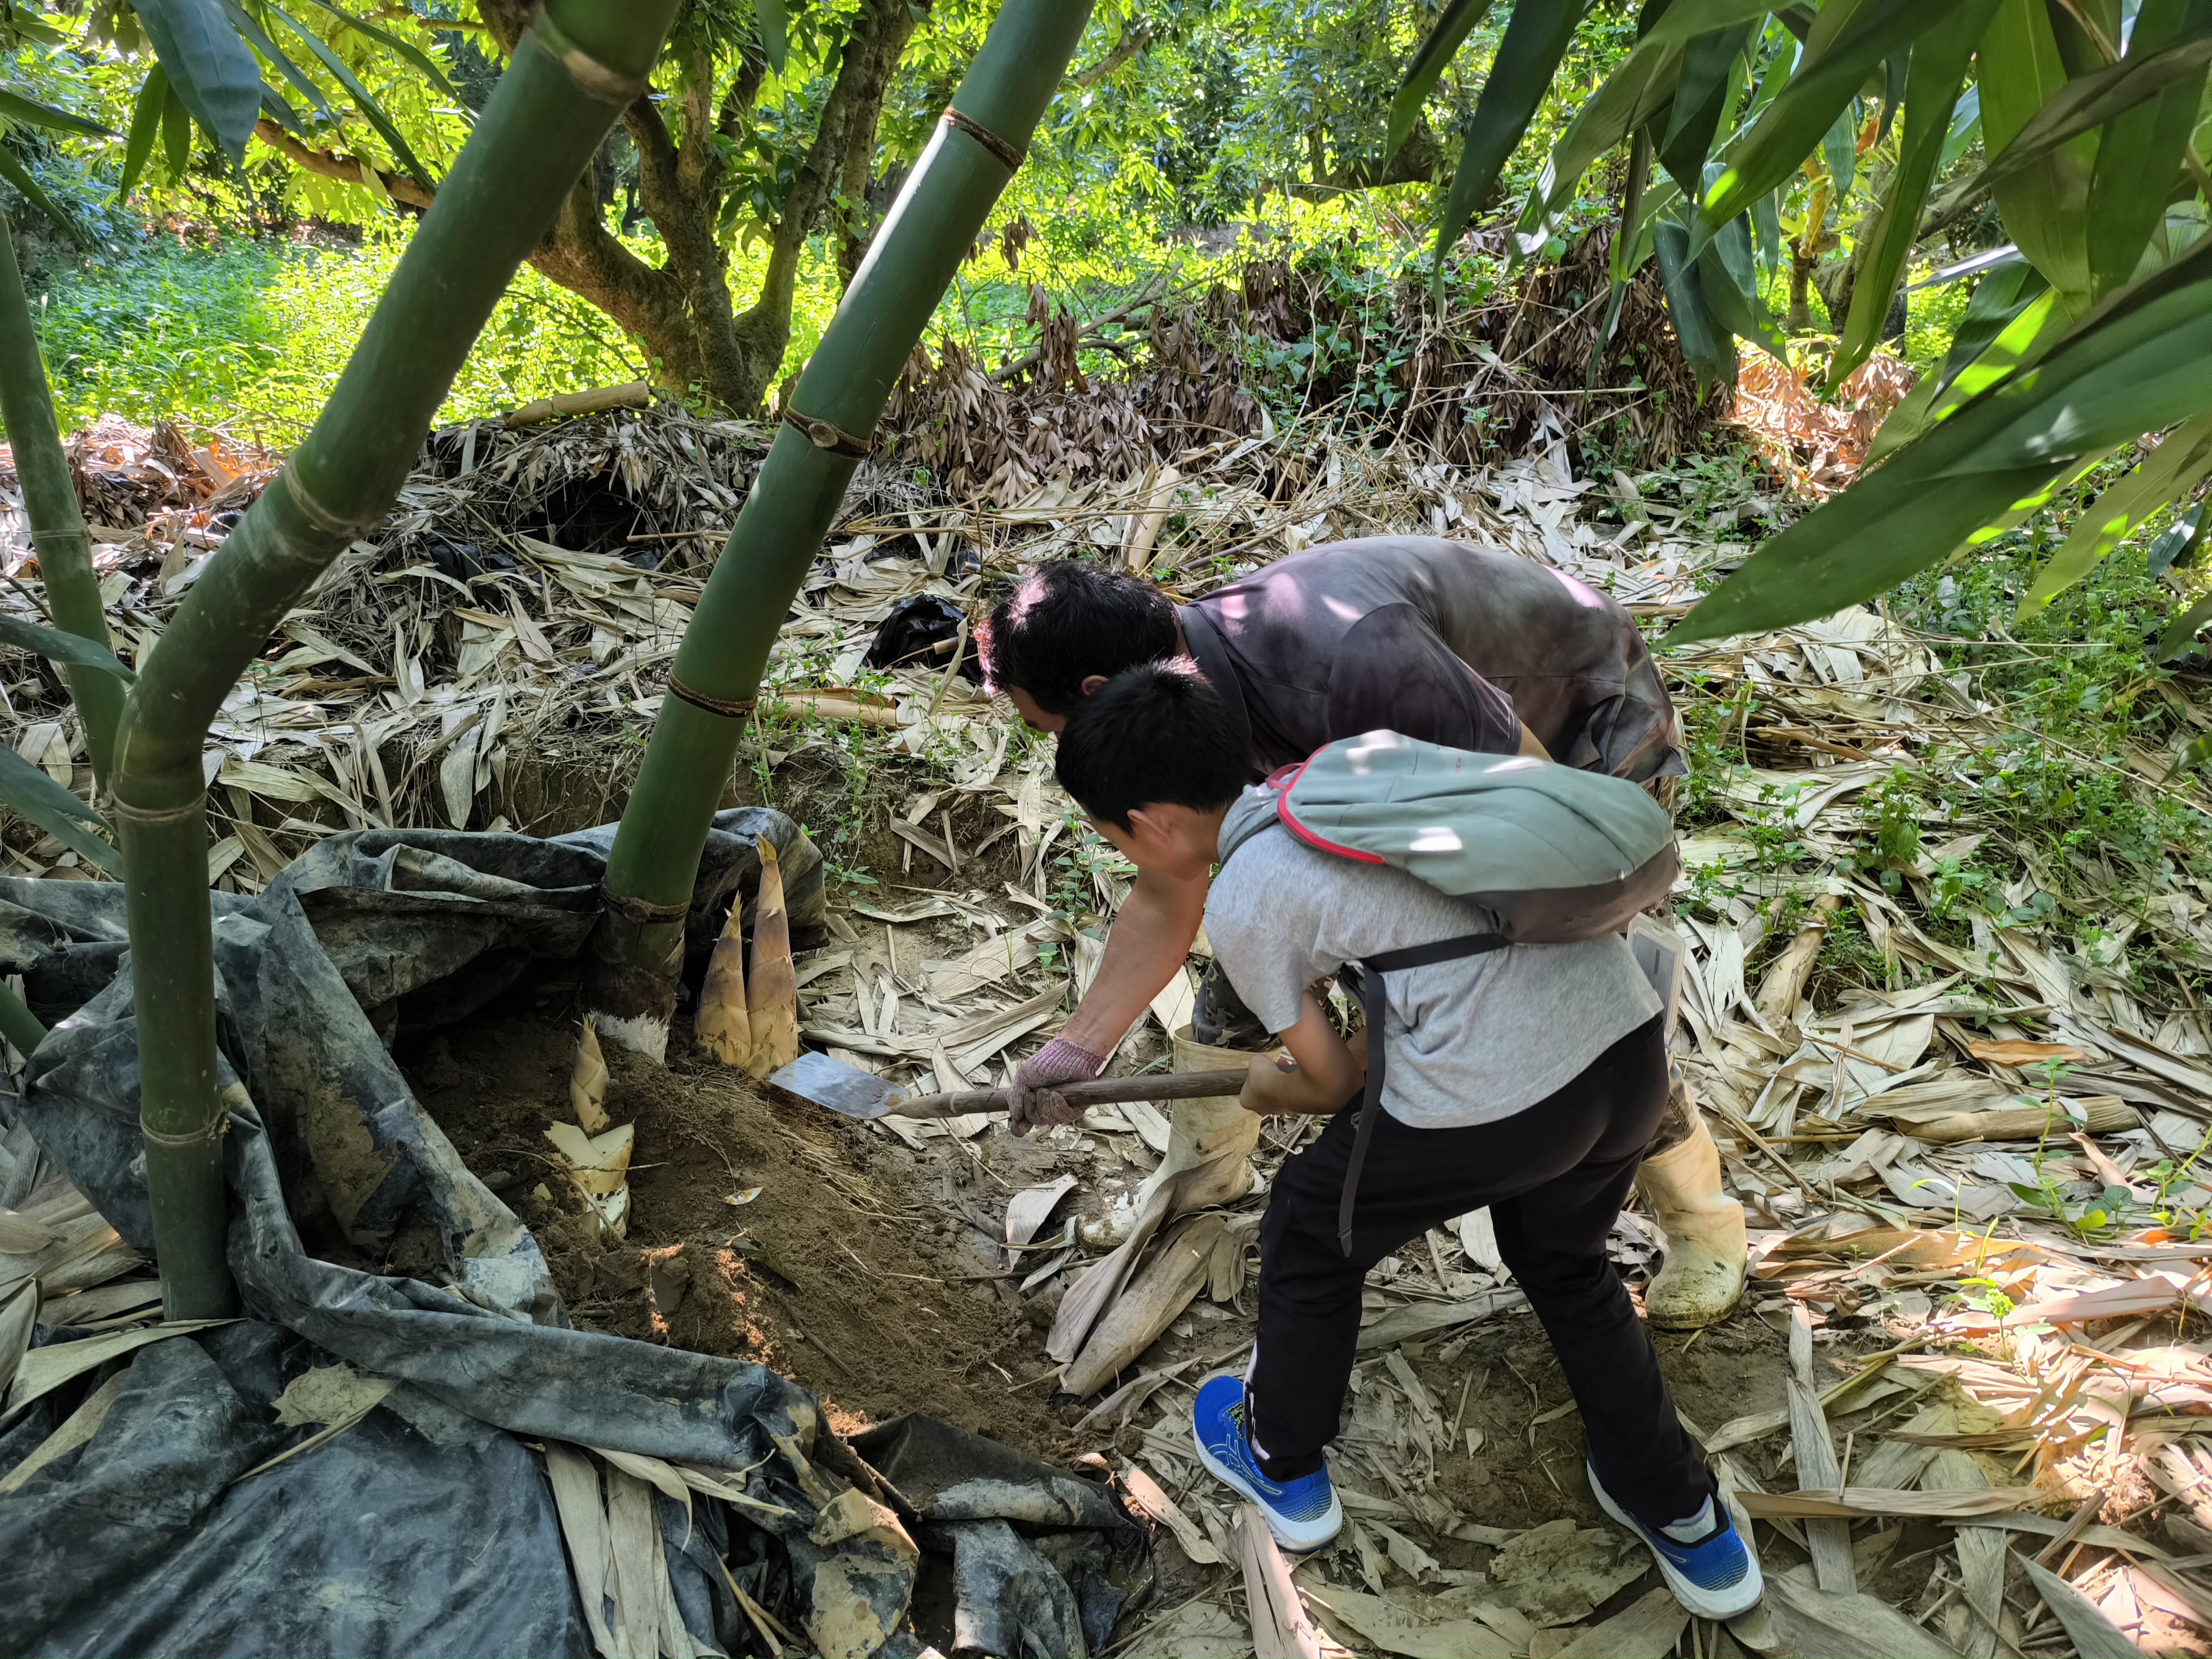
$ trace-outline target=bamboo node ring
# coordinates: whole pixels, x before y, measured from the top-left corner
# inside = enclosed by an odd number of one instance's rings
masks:
[[[181,805],[165,808],[143,808],[135,806],[118,798],[112,799],[109,811],[116,817],[140,825],[153,825],[185,822],[204,814],[204,796],[198,799]]]
[[[846,432],[830,422],[803,414],[787,406],[781,412],[781,420],[800,432],[817,447],[843,456],[857,459],[867,458],[871,452],[870,441]]]
[[[705,711],[732,719],[742,720],[750,715],[756,706],[756,698],[732,700],[714,698],[688,686],[672,672],[667,682],[669,692],[682,701]]]
[[[548,18],[541,9],[529,28],[582,91],[597,100],[624,108],[648,90],[647,81],[619,73],[598,61]]]
[[[141,1119],[141,1131],[143,1139],[162,1146],[188,1147],[221,1139],[227,1133],[228,1114],[228,1109],[220,1112],[210,1126],[181,1133],[168,1133],[154,1128]]]
[[[949,106],[943,113],[943,122],[974,138],[1006,167],[1010,173],[1018,170],[1025,157],[1025,146],[1016,144]]]
[[[605,907],[629,921],[642,926],[667,924],[684,921],[689,915],[688,904],[659,905],[633,896],[616,893],[603,884],[599,893]]]
[[[297,475],[296,467],[289,460],[279,472],[289,499],[315,531],[325,535],[351,539],[365,534],[381,525],[384,514],[370,520],[354,520],[339,518],[314,497]],[[296,548],[283,538],[264,538],[262,546],[266,551],[289,556],[319,567],[325,562],[325,556],[314,550]]]

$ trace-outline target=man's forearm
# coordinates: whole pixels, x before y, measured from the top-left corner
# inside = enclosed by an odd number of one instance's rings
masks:
[[[1091,988],[1060,1035],[1069,1042],[1095,1054],[1109,1055],[1185,961],[1203,919],[1206,883],[1182,883],[1141,870],[1109,931],[1099,971]]]

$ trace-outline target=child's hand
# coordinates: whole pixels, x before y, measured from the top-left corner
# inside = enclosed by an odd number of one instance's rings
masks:
[[[1238,1097],[1243,1109],[1262,1115],[1303,1112],[1308,1109],[1301,1103],[1303,1096],[1297,1086],[1300,1077],[1295,1062],[1286,1053],[1279,1050],[1255,1056],[1249,1066],[1246,1081]]]
[[[1331,1115],[1356,1094],[1364,1073],[1364,1032],[1348,1047],[1334,1031],[1318,1002],[1308,993],[1299,1022],[1280,1036],[1288,1052],[1260,1055],[1252,1061],[1239,1101],[1246,1109],[1262,1114]]]

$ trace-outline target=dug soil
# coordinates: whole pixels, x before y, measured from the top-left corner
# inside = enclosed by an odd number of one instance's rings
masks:
[[[925,1176],[910,1153],[826,1113],[768,1103],[746,1079],[674,1041],[666,1068],[608,1046],[606,1109],[613,1123],[635,1125],[627,1237],[606,1237],[563,1177],[544,1132],[554,1121],[572,1121],[568,1086],[578,1040],[573,982],[555,981],[406,1056],[420,1100],[465,1159],[532,1226],[573,1322],[580,1327],[758,1363],[799,1382],[823,1400],[833,1425],[846,1434],[906,1412],[923,1412],[1048,1457],[1068,1453],[1031,1314],[994,1268],[986,1226],[996,1231],[974,1158],[949,1158]]]

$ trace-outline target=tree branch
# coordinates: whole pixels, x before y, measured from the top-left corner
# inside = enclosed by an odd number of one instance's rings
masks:
[[[1069,72],[1067,83],[1079,88],[1088,88],[1109,76],[1149,47],[1155,38],[1155,31],[1149,20],[1139,18],[1126,26],[1114,47],[1098,63],[1084,69]]]
[[[379,189],[397,204],[420,211],[428,210],[434,195],[409,175],[385,172],[355,158],[312,148],[285,131],[274,120],[264,117],[257,122],[254,134],[304,170],[337,181]]]
[[[1388,161],[1378,165],[1371,157],[1340,160],[1333,170],[1316,165],[1314,182],[1293,185],[1292,194],[1302,199],[1316,200],[1347,191],[1431,180],[1443,157],[1437,137],[1424,118],[1417,122],[1407,140]],[[1317,135],[1313,146],[1317,161],[1321,151]]]

